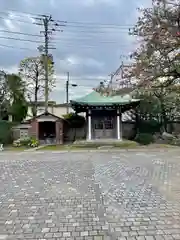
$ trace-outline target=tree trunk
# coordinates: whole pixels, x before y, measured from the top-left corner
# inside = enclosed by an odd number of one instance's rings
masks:
[[[34,106],[33,113],[33,117],[36,117],[37,115],[38,102],[38,98],[39,84],[39,75],[38,66],[36,66],[36,77],[35,82],[34,97],[34,101],[33,108]]]
[[[162,98],[160,99],[161,111],[161,121],[162,131],[165,132],[163,131],[167,132],[167,118],[164,102]]]

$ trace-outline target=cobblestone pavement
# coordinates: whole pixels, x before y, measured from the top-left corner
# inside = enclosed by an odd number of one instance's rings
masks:
[[[137,152],[137,151],[122,152],[66,153],[35,152],[23,153],[0,153],[0,240],[32,239],[65,240],[75,239],[80,240],[143,240],[180,239],[180,183],[179,179],[180,173],[180,151],[162,151],[156,152],[150,149],[150,152],[146,151]]]

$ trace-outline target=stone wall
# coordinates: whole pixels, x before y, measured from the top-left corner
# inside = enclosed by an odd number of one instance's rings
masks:
[[[81,140],[86,139],[86,135],[87,129],[86,131],[87,127],[85,126],[81,128],[66,128],[66,130],[64,132],[64,141],[67,142],[72,142],[76,140]],[[135,123],[133,122],[123,122],[122,125],[122,134],[124,139],[132,139],[134,138],[136,134]]]
[[[169,133],[173,132],[177,134],[180,134],[180,122],[176,121],[178,122],[172,122],[168,123],[168,132],[171,132]]]
[[[86,139],[86,126],[85,126],[81,128],[66,128],[66,130],[64,130],[64,141],[67,142],[72,142],[76,140],[81,140]]]
[[[122,136],[124,139],[133,140],[135,138],[136,134],[136,126],[135,122],[130,122],[130,121],[128,122],[123,122],[122,125]]]
[[[35,119],[33,119],[31,123],[30,122],[31,128],[29,130],[29,135],[37,139],[38,139],[39,133],[38,129],[39,131],[38,121]]]
[[[63,131],[63,121],[61,120],[57,120],[56,123],[56,144],[63,144],[64,140]]]

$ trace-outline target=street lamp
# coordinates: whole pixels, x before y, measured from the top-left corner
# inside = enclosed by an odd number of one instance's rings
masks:
[[[79,85],[75,84],[70,84],[69,81],[69,71],[67,74],[66,89],[66,101],[67,109],[66,107],[67,111],[67,115],[69,112],[69,86],[73,87],[77,87]]]

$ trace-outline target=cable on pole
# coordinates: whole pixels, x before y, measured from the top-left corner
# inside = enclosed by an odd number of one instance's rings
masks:
[[[55,31],[61,31],[57,28],[62,25],[58,24],[55,20],[53,20],[51,15],[41,15],[43,16],[33,18],[37,21],[34,24],[44,27],[44,30],[39,32],[44,35],[44,45],[39,46],[39,50],[42,55],[42,59],[44,64],[45,74],[45,112],[48,112],[49,91],[49,59],[53,57],[52,56],[49,52],[50,49],[55,49],[55,47],[49,45],[51,38],[51,37]],[[53,60],[51,59],[52,61],[53,64]]]

